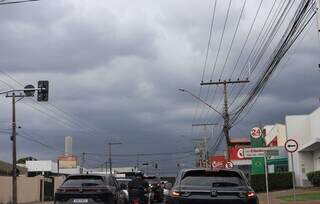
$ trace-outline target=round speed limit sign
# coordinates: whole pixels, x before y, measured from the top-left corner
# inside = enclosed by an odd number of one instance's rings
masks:
[[[298,144],[297,141],[292,139],[288,139],[285,144],[285,147],[286,151],[291,153],[296,152],[298,148]]]
[[[251,131],[250,133],[252,137],[256,139],[261,137],[262,135],[262,130],[258,127],[254,127]]]
[[[225,168],[227,169],[231,169],[235,166],[234,165],[231,161],[229,161],[225,164]]]

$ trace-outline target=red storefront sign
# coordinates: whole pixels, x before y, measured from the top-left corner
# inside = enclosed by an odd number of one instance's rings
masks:
[[[220,156],[212,156],[211,159],[211,164],[212,168],[225,168],[226,160],[224,156],[222,155],[218,155]]]
[[[248,158],[244,158],[243,147],[239,146],[233,146],[235,147],[231,147],[229,150],[230,156],[230,160],[244,160]]]

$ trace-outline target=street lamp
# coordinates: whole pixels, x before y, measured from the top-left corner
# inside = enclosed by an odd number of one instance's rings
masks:
[[[108,143],[109,145],[109,162],[110,174],[112,174],[112,153],[111,146],[114,145],[120,145],[123,143],[117,142],[110,142]],[[107,168],[106,171],[107,173]]]
[[[199,101],[203,103],[213,110],[214,111],[223,117],[223,114],[217,110],[209,104],[202,99],[191,92],[185,89],[178,89],[179,91],[188,93],[190,95]]]
[[[213,107],[205,101],[188,90],[184,89],[178,89],[179,91],[187,93],[197,100],[204,104],[217,113],[223,118],[225,122],[224,125],[223,129],[225,134],[227,146],[227,160],[229,160],[229,144],[230,146],[229,131],[230,127],[229,122],[229,115],[226,113],[228,112],[222,113]]]

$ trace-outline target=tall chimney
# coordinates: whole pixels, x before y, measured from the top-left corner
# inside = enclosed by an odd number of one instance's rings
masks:
[[[71,156],[72,154],[72,146],[73,140],[71,136],[66,136],[65,139],[65,156]]]

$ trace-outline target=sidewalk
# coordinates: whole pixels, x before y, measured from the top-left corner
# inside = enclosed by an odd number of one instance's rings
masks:
[[[287,202],[279,200],[278,197],[283,196],[292,195],[293,193],[292,189],[289,190],[277,191],[269,193],[270,200],[270,204],[290,204],[294,203],[299,204],[320,204],[320,201],[307,201],[291,202]],[[306,188],[302,188],[304,189],[296,189],[296,194],[307,193],[315,192],[319,192],[320,194],[320,189]],[[266,193],[258,193],[259,201],[260,204],[267,204],[267,200]]]

